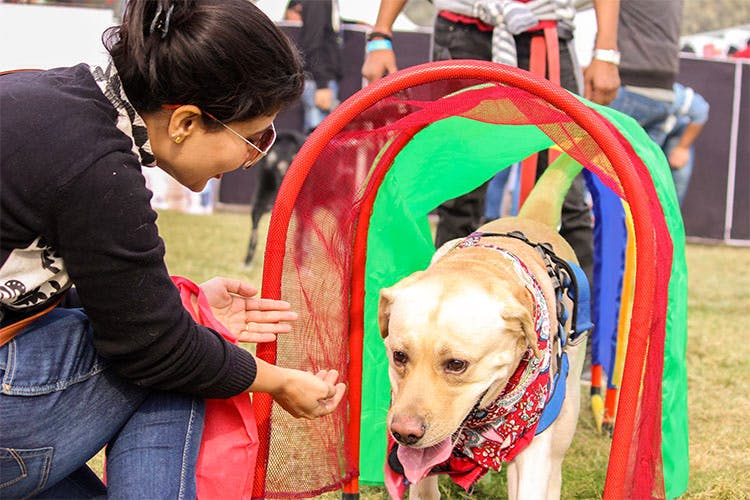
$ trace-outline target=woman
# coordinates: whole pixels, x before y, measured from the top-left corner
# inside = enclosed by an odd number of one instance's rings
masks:
[[[334,370],[315,375],[269,365],[223,340],[215,331],[196,324],[183,306],[164,264],[164,249],[140,168],[158,166],[192,191],[201,191],[209,179],[240,167],[248,168],[265,154],[275,138],[273,121],[278,112],[301,95],[304,79],[300,58],[281,31],[247,0],[131,0],[121,26],[109,30],[103,38],[113,60],[107,68],[83,66],[3,75],[0,90],[1,230],[0,295],[4,344],[0,350],[0,497],[74,498],[101,495],[136,498],[190,498],[195,496],[195,469],[202,427],[202,398],[227,398],[245,391],[266,391],[293,416],[313,418],[332,412],[345,391]],[[256,288],[242,281],[218,278],[201,285],[216,317],[243,341],[267,341],[288,330],[296,315],[286,302],[255,298]],[[107,444],[107,490],[84,464]],[[66,302],[80,301],[81,308],[56,307],[26,325],[22,321],[53,306],[67,291]]]

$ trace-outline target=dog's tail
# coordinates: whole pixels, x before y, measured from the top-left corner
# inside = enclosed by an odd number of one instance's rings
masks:
[[[534,220],[556,230],[559,226],[563,201],[575,177],[581,171],[582,166],[568,155],[563,153],[551,164],[547,168],[535,185],[519,212],[519,217]]]

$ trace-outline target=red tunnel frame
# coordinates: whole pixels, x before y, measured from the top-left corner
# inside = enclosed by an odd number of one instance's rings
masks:
[[[547,81],[519,69],[484,61],[453,60],[422,64],[399,71],[364,88],[345,101],[309,137],[299,152],[282,185],[285,195],[278,197],[272,213],[265,255],[262,287],[264,297],[279,299],[281,292],[282,267],[289,221],[294,205],[308,172],[327,143],[361,112],[383,99],[404,89],[439,80],[462,79],[478,79],[517,87],[545,100],[567,114],[590,135],[610,161],[632,211],[638,251],[632,319],[616,422],[610,452],[604,495],[605,499],[624,498],[627,469],[637,417],[638,399],[654,313],[655,297],[658,284],[656,226],[666,227],[665,219],[653,220],[649,204],[649,195],[630,165],[632,156],[623,144],[624,140],[613,127],[601,127],[602,118],[593,110]],[[350,343],[350,362],[348,402],[350,410],[349,435],[354,462],[359,463],[359,442],[361,399],[361,377],[363,330],[364,272],[367,228],[374,198],[378,187],[391,165],[393,159],[415,131],[399,135],[383,157],[372,176],[359,218],[353,257],[352,296]],[[268,394],[258,393],[253,396],[260,440],[252,498],[264,498],[270,429],[272,401]],[[276,363],[276,343],[264,343],[257,346],[257,356],[270,363]],[[344,493],[358,493],[357,478],[346,483]]]

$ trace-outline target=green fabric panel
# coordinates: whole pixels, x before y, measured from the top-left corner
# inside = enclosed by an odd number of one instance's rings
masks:
[[[495,173],[535,152],[549,147],[553,142],[535,126],[513,126],[489,124],[458,117],[452,117],[432,124],[421,131],[398,154],[378,191],[371,218],[368,236],[365,285],[365,332],[364,336],[360,460],[360,483],[368,485],[382,484],[386,449],[386,416],[390,403],[390,386],[388,378],[388,364],[378,325],[377,313],[379,293],[382,288],[390,286],[411,273],[426,268],[435,250],[427,217],[430,211],[444,201],[469,191],[492,177]]]
[[[632,146],[649,170],[655,186],[673,244],[673,260],[668,295],[664,367],[662,393],[662,454],[667,498],[674,498],[681,495],[687,489],[689,471],[686,350],[687,344],[687,273],[684,226],[667,160],[659,146],[652,141],[635,120],[615,110],[583,101],[603,115],[615,125]]]
[[[377,323],[377,303],[380,289],[391,285],[403,277],[427,266],[434,251],[426,214],[442,202],[472,189],[504,167],[550,145],[551,141],[534,126],[510,126],[487,124],[455,117],[431,125],[415,136],[397,157],[378,193],[370,223],[366,272],[365,326],[360,477],[361,484],[382,484],[385,455],[385,420],[390,398],[385,354]],[[634,120],[614,110],[583,101],[610,120],[632,145],[651,173],[673,243],[673,259],[669,290],[663,384],[662,435],[662,452],[667,497],[673,498],[685,492],[688,480],[688,446],[686,352],[687,330],[687,273],[684,242],[684,229],[668,165],[663,154]]]

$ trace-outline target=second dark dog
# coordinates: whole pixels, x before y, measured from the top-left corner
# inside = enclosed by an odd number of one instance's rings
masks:
[[[248,267],[252,262],[258,245],[258,227],[261,217],[272,209],[279,188],[286,172],[305,140],[305,136],[299,132],[291,130],[283,130],[278,132],[276,141],[266,157],[261,160],[254,168],[258,170],[258,178],[251,211],[251,227],[250,238],[244,263]]]

